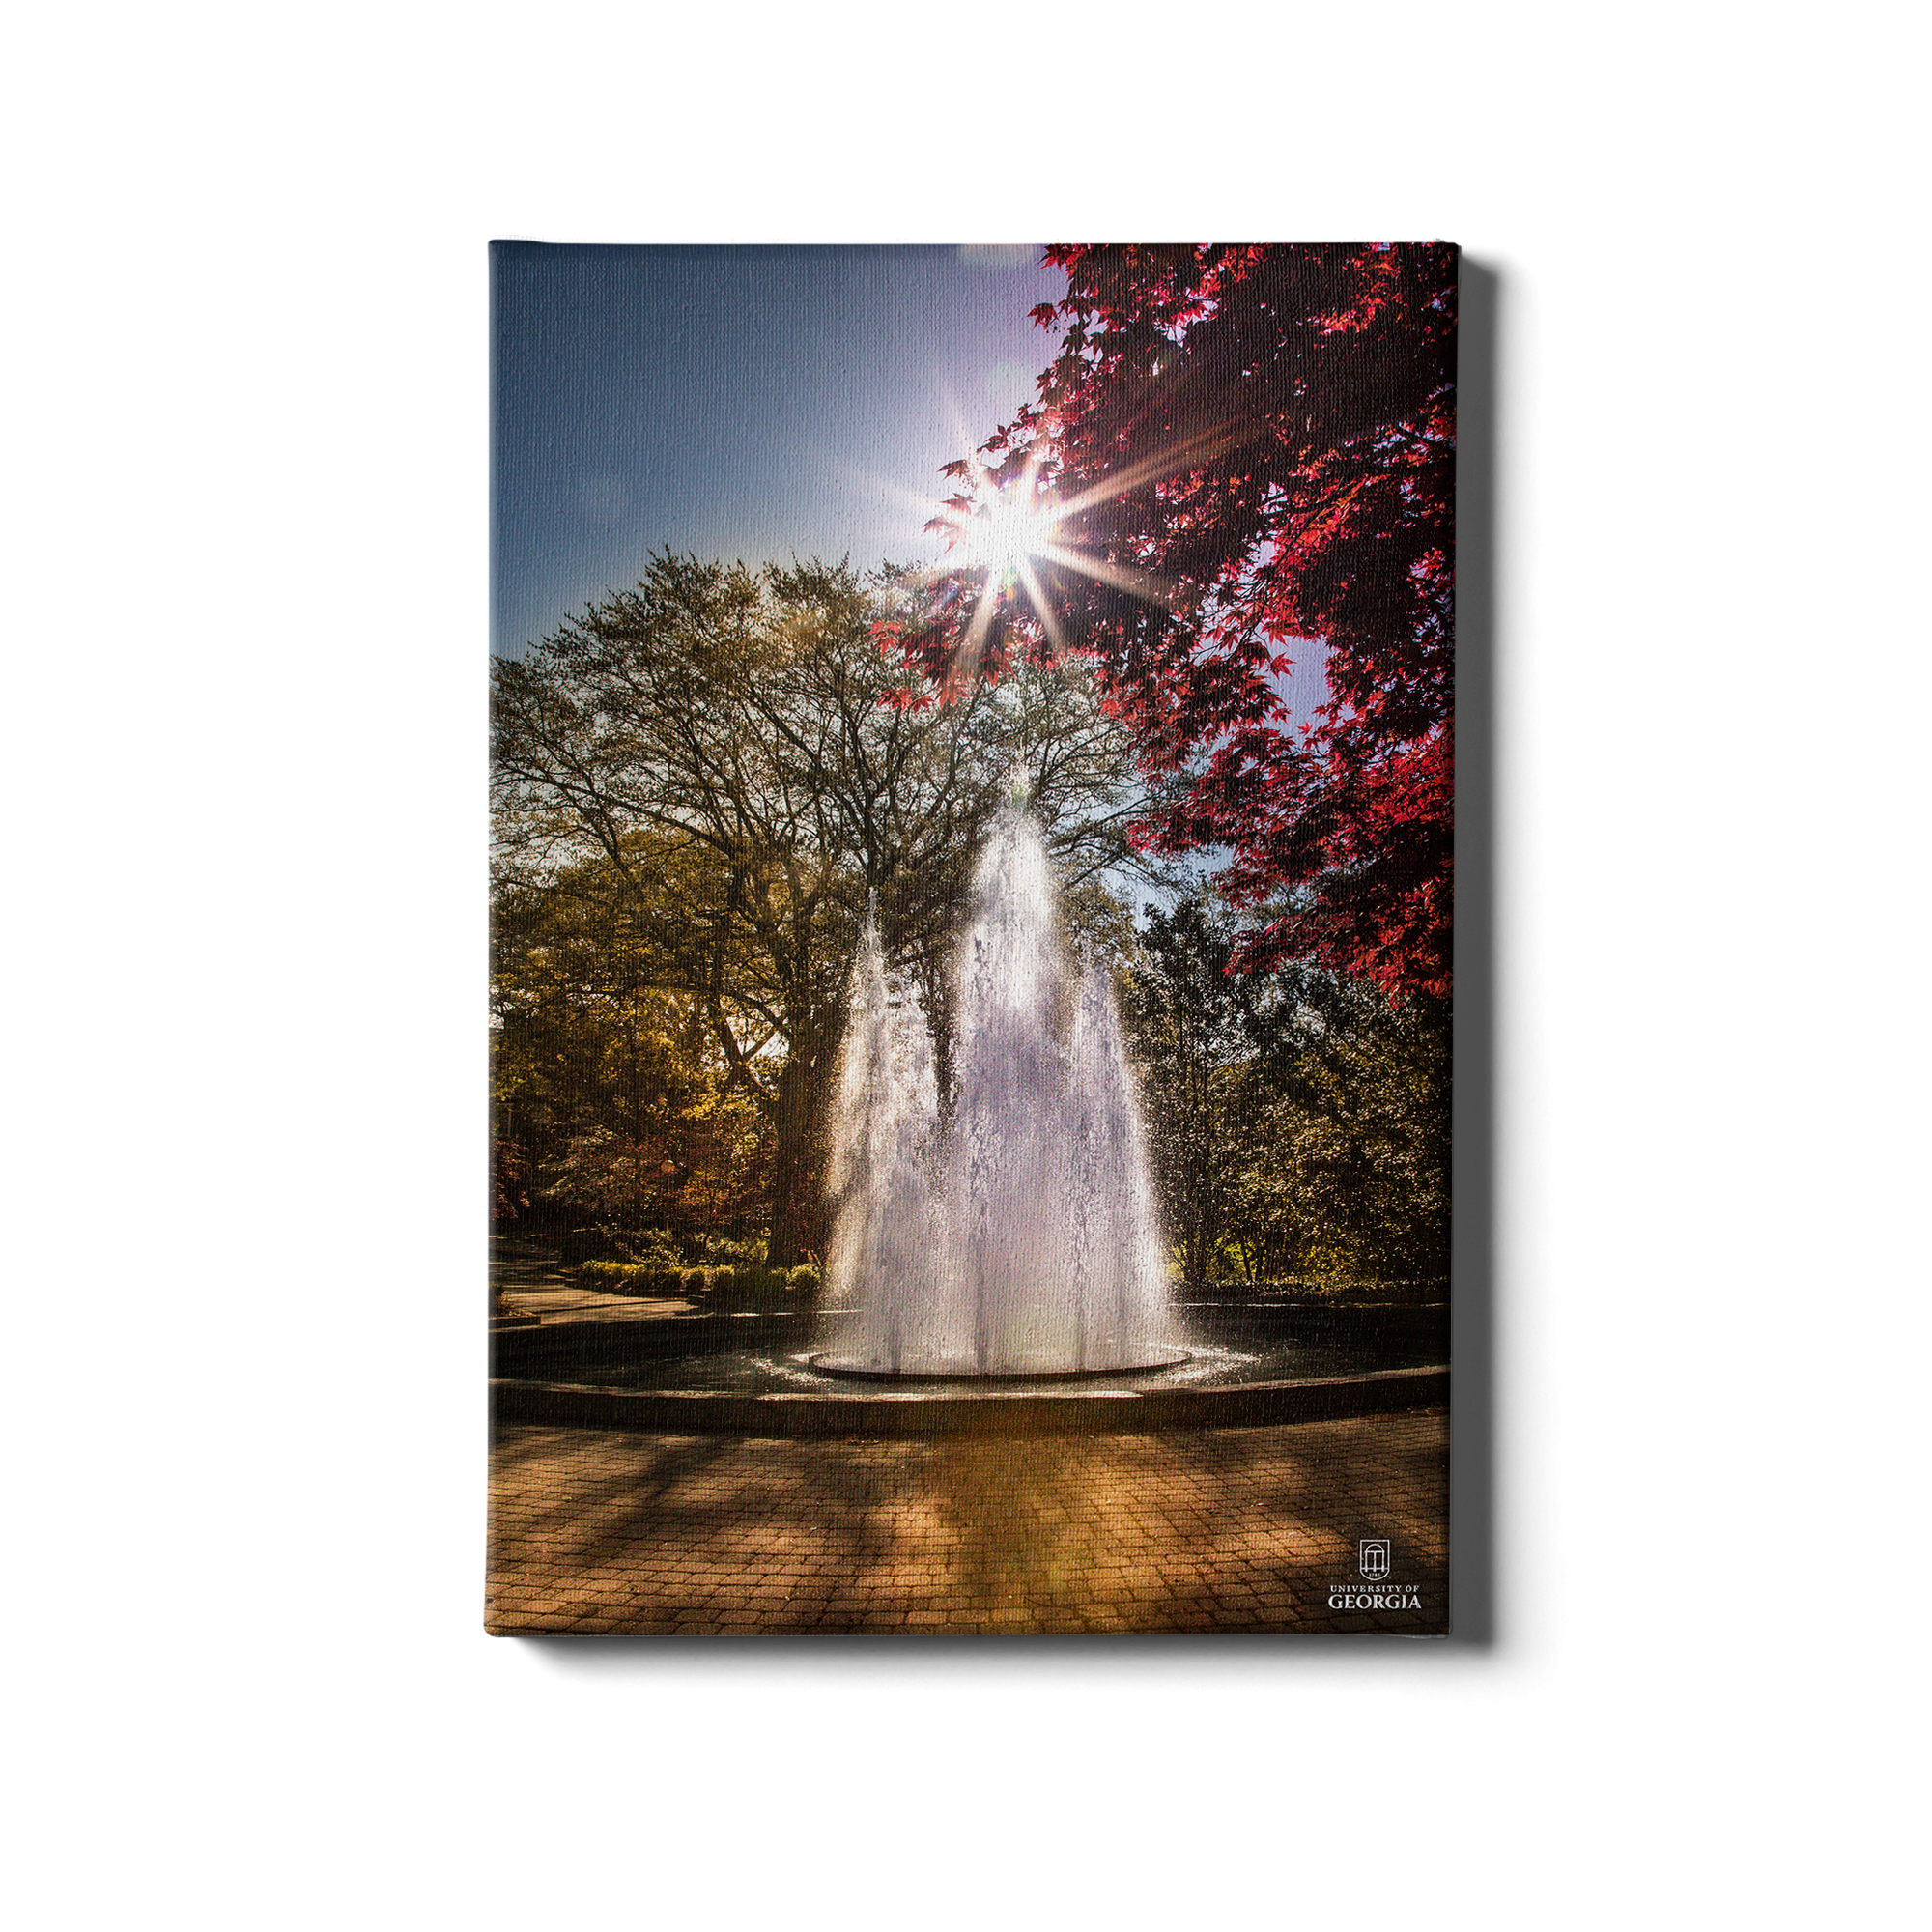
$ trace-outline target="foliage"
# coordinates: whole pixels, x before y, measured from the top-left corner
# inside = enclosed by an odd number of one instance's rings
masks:
[[[577,1278],[582,1285],[606,1292],[636,1296],[772,1300],[788,1296],[806,1302],[817,1292],[818,1275],[812,1267],[772,1268],[749,1262],[730,1265],[668,1265],[659,1262],[632,1262],[611,1259],[588,1259],[577,1266]]]
[[[1246,1298],[1283,1300],[1300,1303],[1395,1303],[1406,1306],[1422,1306],[1446,1301],[1447,1278],[1436,1276],[1406,1280],[1329,1275],[1307,1275],[1255,1280],[1221,1285],[1222,1293],[1232,1291]]]
[[[517,1145],[540,1211],[571,1210],[633,1230],[655,1224],[676,1235],[721,1223],[763,1221],[772,1157],[771,1129],[750,1098],[735,1089],[692,1000],[652,985],[659,961],[605,872],[593,864],[564,867],[541,884],[510,867],[497,870],[493,920],[493,1094],[498,1140]]]
[[[1235,1141],[1251,1137],[1251,1084],[1241,1077],[1253,1054],[1237,984],[1226,978],[1231,943],[1204,898],[1185,900],[1173,914],[1151,913],[1142,936],[1145,956],[1128,974],[1123,1016],[1144,1067],[1148,1139],[1170,1239],[1179,1247],[1185,1279],[1206,1280],[1228,1236],[1241,1177],[1228,1155]]]
[[[762,1236],[753,1236],[740,1238],[700,1233],[692,1238],[690,1245],[696,1258],[712,1264],[766,1265],[769,1260],[769,1241]]]
[[[572,1138],[559,1155],[542,1168],[549,1198],[598,1214],[623,1214],[627,1226],[660,1219],[697,1225],[741,1220],[762,1212],[770,1165],[770,1135],[753,1110],[735,1094],[713,1093],[683,1113],[667,1113],[640,1137],[630,1137],[602,1124]]]
[[[590,1259],[582,1263],[577,1269],[578,1280],[585,1286],[616,1293],[669,1296],[681,1293],[686,1271],[678,1267],[606,1259]]]
[[[498,1133],[492,1134],[492,1220],[498,1223],[514,1220],[520,1211],[528,1208],[529,1200],[526,1185],[529,1170],[529,1162],[523,1149],[515,1142]]]
[[[1447,1276],[1449,1222],[1449,1031],[1446,1005],[1417,996],[1398,1005],[1372,984],[1293,969],[1274,976],[1261,1012],[1262,1050],[1253,1076],[1264,1094],[1256,1110],[1256,1151],[1242,1164],[1237,1248],[1246,1272],[1374,1277],[1394,1280]]]
[[[670,1268],[681,1267],[687,1260],[678,1243],[668,1231],[661,1229],[647,1229],[639,1233],[627,1233],[622,1258],[636,1264]]]
[[[1094,576],[1049,557],[1037,561],[1042,589],[1067,634],[1098,662],[1102,689],[1138,738],[1144,770],[1160,787],[1142,833],[1156,850],[1227,849],[1222,887],[1234,904],[1259,912],[1238,949],[1249,968],[1304,956],[1399,996],[1449,994],[1452,843],[1454,369],[1456,249],[1435,245],[1060,246],[1046,253],[1069,277],[1066,298],[1035,313],[1064,333],[1037,401],[982,446],[996,487],[1033,473],[1067,506],[1058,545],[1096,563]],[[929,622],[905,636],[912,656],[937,677],[957,658],[973,600],[940,591]],[[1311,725],[1290,729],[1284,688],[1296,640],[1320,640],[1331,697]],[[1017,601],[989,662],[1058,654],[1038,621]]]
[[[1204,895],[1147,921],[1143,957],[1127,975],[1123,1014],[1144,1073],[1150,1150],[1171,1236],[1189,1280],[1234,1269],[1250,1282],[1292,1275],[1404,1281],[1446,1276],[1448,1229],[1448,1014],[1446,1004],[1416,995],[1399,1004],[1374,986],[1301,965],[1248,975],[1232,970],[1239,946],[1233,923]]]
[[[667,1232],[661,1229],[632,1230],[606,1224],[573,1229],[563,1236],[560,1261],[567,1268],[590,1260],[605,1260],[669,1268],[681,1268],[687,1262],[678,1245]]]

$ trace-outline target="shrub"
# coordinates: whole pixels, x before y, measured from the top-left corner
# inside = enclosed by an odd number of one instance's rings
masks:
[[[596,1258],[583,1262],[578,1269],[579,1280],[585,1286],[611,1293],[642,1296],[673,1295],[679,1292],[681,1278],[678,1270],[654,1264]]]
[[[577,1228],[565,1233],[561,1244],[561,1264],[566,1267],[580,1266],[592,1260],[615,1258],[615,1243],[607,1230],[595,1228]]]
[[[1448,1300],[1447,1279],[1383,1280],[1340,1276],[1298,1276],[1251,1282],[1239,1281],[1181,1284],[1179,1291],[1184,1296],[1196,1293],[1230,1298],[1267,1298],[1308,1303],[1361,1302],[1426,1304]]]
[[[581,1261],[578,1269],[579,1280],[585,1286],[609,1290],[619,1289],[625,1284],[630,1271],[630,1264],[597,1256]]]
[[[694,1299],[716,1296],[770,1303],[787,1300],[809,1306],[819,1292],[819,1271],[810,1264],[777,1270],[760,1264],[671,1265],[660,1262],[596,1257],[582,1261],[575,1270],[582,1285],[608,1293],[642,1296],[683,1296]]]
[[[614,1261],[649,1266],[675,1268],[681,1264],[678,1253],[668,1235],[657,1229],[623,1229],[607,1223],[571,1229],[561,1239],[561,1264],[569,1268],[592,1261]]]
[[[650,1231],[640,1236],[628,1236],[624,1258],[644,1266],[663,1271],[677,1272],[682,1266],[682,1260],[674,1244],[658,1231]]]
[[[702,1236],[701,1251],[705,1262],[713,1265],[752,1265],[763,1267],[768,1260],[768,1242],[765,1236],[744,1237]]]

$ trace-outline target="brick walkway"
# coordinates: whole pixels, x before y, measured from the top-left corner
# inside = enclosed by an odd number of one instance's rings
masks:
[[[677,1318],[700,1312],[696,1304],[682,1297],[643,1297],[622,1296],[582,1287],[559,1266],[555,1251],[494,1236],[491,1244],[491,1283],[498,1305],[505,1314],[537,1317],[542,1323],[582,1320],[630,1321]]]
[[[1433,1411],[1331,1422],[1161,1435],[915,1442],[676,1437],[528,1427],[503,1428],[493,1449],[492,1540],[486,1625],[495,1634],[1247,1632],[1442,1632],[1446,1626],[1447,1414]],[[1330,1609],[1330,1586],[1358,1581],[1357,1540],[1392,1539],[1392,1581],[1419,1585],[1419,1611]]]

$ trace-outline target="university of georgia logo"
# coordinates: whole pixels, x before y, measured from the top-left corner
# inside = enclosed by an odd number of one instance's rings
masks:
[[[1380,1611],[1421,1609],[1419,1586],[1412,1582],[1388,1582],[1392,1566],[1393,1546],[1390,1538],[1366,1538],[1358,1541],[1358,1570],[1362,1580],[1330,1585],[1327,1602],[1330,1610]]]

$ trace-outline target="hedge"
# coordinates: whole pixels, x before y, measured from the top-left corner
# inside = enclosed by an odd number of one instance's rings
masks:
[[[754,1264],[674,1267],[652,1264],[594,1259],[582,1262],[576,1272],[582,1285],[611,1293],[640,1296],[674,1296],[700,1297],[719,1293],[763,1297],[778,1294],[805,1301],[816,1294],[819,1284],[818,1270],[807,1265],[781,1271]]]
[[[1380,1281],[1359,1278],[1326,1277],[1293,1277],[1257,1281],[1181,1282],[1175,1289],[1182,1296],[1198,1295],[1226,1298],[1280,1298],[1300,1301],[1367,1301],[1383,1303],[1431,1304],[1447,1301],[1450,1292],[1447,1278]]]

